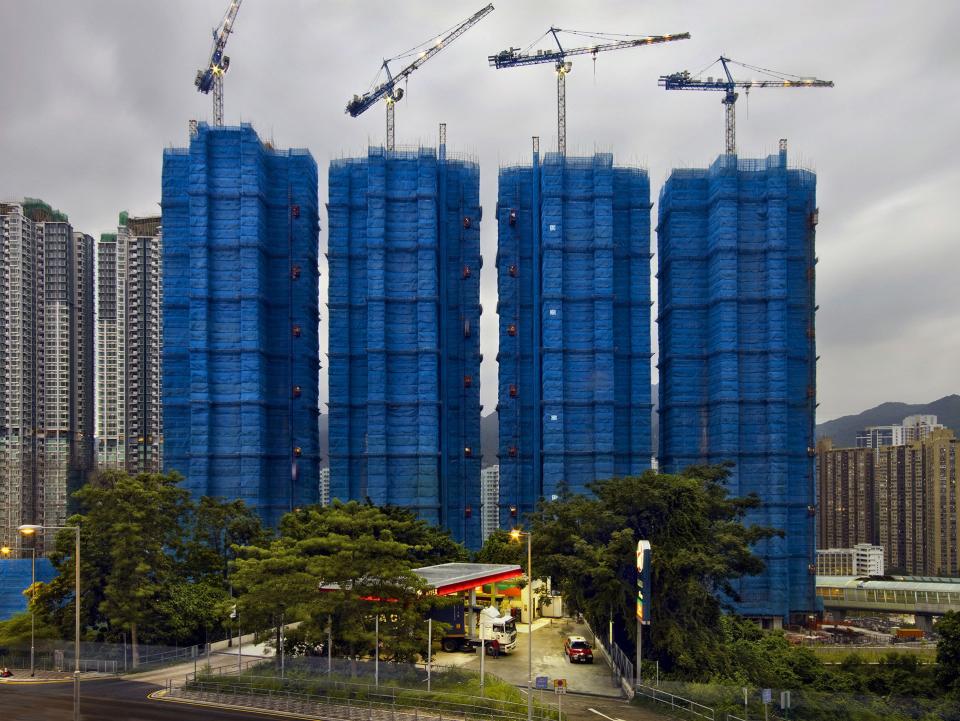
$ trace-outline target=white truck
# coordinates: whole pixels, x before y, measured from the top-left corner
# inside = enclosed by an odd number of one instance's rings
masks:
[[[451,652],[467,649],[475,649],[485,645],[488,654],[501,653],[509,653],[517,647],[515,620],[510,616],[503,616],[493,607],[483,608],[479,613],[479,628],[475,636],[464,621],[464,607],[460,603],[453,606],[434,610],[430,617],[446,623],[451,627],[441,640],[441,646],[444,651]]]

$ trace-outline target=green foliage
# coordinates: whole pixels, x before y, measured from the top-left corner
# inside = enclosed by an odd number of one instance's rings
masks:
[[[960,612],[952,611],[945,614],[935,626],[940,638],[937,645],[937,660],[940,683],[946,687],[954,689],[960,694]]]
[[[722,672],[727,661],[721,647],[722,597],[736,599],[734,580],[763,570],[762,561],[751,552],[750,545],[776,535],[773,529],[743,525],[744,512],[759,505],[757,497],[730,498],[723,483],[729,474],[727,466],[692,467],[680,475],[660,474],[651,471],[640,476],[608,479],[590,485],[594,499],[564,492],[558,500],[542,502],[532,517],[535,574],[539,577],[552,576],[554,588],[560,588],[569,611],[578,611],[595,620],[613,616],[615,626],[624,628],[633,639],[636,590],[635,551],[638,539],[649,539],[653,546],[651,653],[657,655],[663,667],[695,678]]]
[[[474,561],[480,563],[525,565],[526,560],[525,543],[519,543],[512,541],[508,531],[501,529],[497,529],[492,533],[479,551],[475,554]]]
[[[0,622],[0,656],[4,653],[3,649],[12,648],[29,648],[31,637],[31,617],[29,612],[22,612]],[[55,628],[43,623],[36,623],[34,631],[36,640],[56,638],[58,634]]]
[[[236,547],[265,545],[270,539],[255,512],[242,501],[225,502],[214,498],[202,497],[196,507],[190,536],[183,546],[184,570],[187,576],[196,581],[204,580],[216,584],[228,583],[230,563],[236,558]]]
[[[380,618],[381,657],[387,660],[413,660],[426,646],[426,625],[423,620],[434,599],[424,594],[425,586],[422,578],[410,570],[428,561],[433,563],[464,558],[464,551],[444,532],[431,528],[407,511],[397,508],[381,509],[368,504],[335,502],[329,507],[310,507],[285,515],[280,524],[280,537],[265,547],[243,547],[231,580],[241,593],[240,612],[262,626],[275,626],[281,619],[302,621],[297,644],[325,643],[327,623],[332,617],[335,642],[348,655],[373,654],[376,616]]]
[[[179,474],[140,474],[134,477],[120,471],[105,471],[73,495],[78,511],[66,524],[81,527],[81,621],[86,639],[116,641],[127,634],[133,643],[188,644],[202,642],[221,627],[227,614],[229,582],[225,573],[234,555],[234,543],[263,543],[266,537],[258,519],[242,502],[225,503],[204,497],[196,506],[180,483]],[[48,584],[39,584],[34,608],[39,623],[49,626],[61,638],[73,637],[74,591],[74,531],[66,530],[57,534],[51,561],[60,574]]]

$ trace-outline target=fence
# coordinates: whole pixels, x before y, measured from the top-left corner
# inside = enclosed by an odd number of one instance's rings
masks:
[[[619,647],[608,639],[598,635],[591,627],[589,621],[584,620],[588,629],[594,640],[594,647],[602,650],[611,670],[611,679],[612,685],[620,687],[628,697],[632,697],[635,677],[634,672],[634,664]]]
[[[81,642],[79,665],[82,673],[92,672],[112,674],[146,670],[188,660],[203,652],[199,646],[175,647],[138,644],[138,663],[134,666],[131,644]],[[46,671],[73,672],[75,663],[75,647],[72,641],[44,640],[37,641],[34,656],[34,669]],[[30,652],[28,648],[5,649],[0,656],[0,665],[15,669],[30,669]]]
[[[347,695],[309,694],[290,690],[263,688],[250,685],[233,685],[195,681],[180,687],[168,686],[166,698],[177,698],[242,707],[311,715],[333,721],[520,721],[527,719],[526,711],[520,713],[477,704],[430,703],[428,711],[417,705],[386,696],[381,697],[353,698]],[[534,717],[540,720],[557,719],[556,713],[544,714],[542,710]]]
[[[237,676],[237,666],[226,666],[211,673],[187,674],[182,681],[168,680],[168,697],[207,701],[252,708],[308,714],[328,719],[351,721],[395,721],[493,721],[497,719],[520,721],[528,718],[527,702],[476,695],[477,673],[453,667],[436,666],[431,669],[438,679],[453,680],[452,691],[428,691],[425,687],[427,672],[423,664],[382,663],[376,672],[370,662],[334,658],[327,676],[327,659],[321,658],[306,664],[295,662],[287,665],[287,673],[294,675],[281,678],[277,675],[274,659],[247,664],[247,673]],[[560,721],[558,709],[534,703],[534,718],[538,721]],[[377,673],[376,683],[368,683],[372,673]],[[469,688],[470,693],[458,691],[461,680],[465,691]]]
[[[713,721],[718,721],[718,717],[714,709],[694,701],[662,690],[656,687],[641,685],[636,686],[636,694],[671,707],[672,710],[686,711],[695,716]],[[734,718],[728,715],[728,720]]]

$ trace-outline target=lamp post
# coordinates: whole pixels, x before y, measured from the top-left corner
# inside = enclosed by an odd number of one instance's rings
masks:
[[[528,721],[532,721],[533,715],[532,672],[532,625],[534,609],[533,603],[532,586],[533,579],[532,568],[531,533],[522,531],[518,529],[513,529],[510,533],[511,540],[519,542],[521,537],[525,536],[527,540],[528,614],[528,673],[527,686],[528,708]]]
[[[59,526],[47,526],[26,524],[18,527],[18,531],[21,535],[30,536],[40,532],[52,530],[71,530],[75,532],[75,646],[74,691],[73,695],[74,705],[73,721],[80,721],[80,611],[81,593],[80,570],[80,526],[65,527]]]

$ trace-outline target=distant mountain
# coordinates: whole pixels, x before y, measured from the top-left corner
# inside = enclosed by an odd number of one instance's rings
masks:
[[[899,402],[887,402],[857,414],[845,416],[816,425],[816,438],[830,437],[837,447],[849,447],[855,445],[857,432],[869,426],[898,424],[907,416],[918,414],[932,414],[938,416],[938,422],[952,429],[960,430],[960,395],[953,394],[927,404],[910,404]]]

